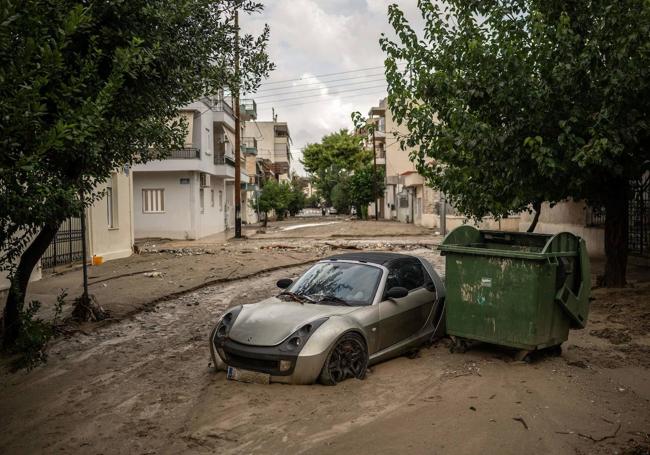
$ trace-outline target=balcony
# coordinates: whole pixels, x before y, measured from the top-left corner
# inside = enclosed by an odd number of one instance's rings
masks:
[[[245,99],[240,102],[240,116],[242,121],[256,120],[257,116],[257,109],[256,102],[251,99]]]
[[[233,166],[234,166],[235,162],[235,159],[234,154],[227,153],[221,152],[216,152],[214,156],[214,164],[217,165],[222,165],[227,164]]]
[[[211,110],[217,112],[224,112],[228,114],[232,117],[234,117],[234,111],[230,103],[223,98],[216,98],[211,101]]]
[[[256,138],[250,137],[243,137],[242,140],[242,153],[246,154],[247,155],[257,155],[257,142]]]
[[[184,147],[184,148],[172,151],[170,155],[165,158],[167,159],[201,159],[200,153],[200,149],[193,147]]]

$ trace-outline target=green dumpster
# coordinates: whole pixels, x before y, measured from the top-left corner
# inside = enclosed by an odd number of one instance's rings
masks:
[[[569,328],[584,328],[587,322],[590,287],[590,265],[584,240],[568,232],[551,235],[479,230],[471,226],[464,225],[455,229],[447,235],[439,248],[446,258],[446,322],[447,332],[462,343],[467,339],[480,341],[518,349],[520,358],[535,350],[559,346],[567,340]]]

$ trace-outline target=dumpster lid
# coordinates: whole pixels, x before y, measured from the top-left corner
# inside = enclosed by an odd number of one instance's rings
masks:
[[[439,248],[444,253],[452,252],[466,254],[503,257],[537,260],[544,260],[550,257],[571,256],[577,256],[579,248],[579,237],[567,232],[562,232],[554,235],[544,234],[483,230],[467,225],[462,225],[450,232],[445,238]]]

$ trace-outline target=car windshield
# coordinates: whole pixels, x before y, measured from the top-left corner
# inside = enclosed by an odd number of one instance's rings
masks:
[[[323,304],[359,306],[364,305],[371,305],[382,274],[381,269],[369,265],[339,262],[325,262],[316,264],[303,275],[291,286],[290,291],[296,294],[309,297],[317,303]]]

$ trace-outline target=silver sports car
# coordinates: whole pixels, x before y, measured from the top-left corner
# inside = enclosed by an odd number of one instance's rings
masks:
[[[226,370],[230,378],[238,379],[253,376],[264,381],[307,384],[320,380],[323,384],[332,385],[349,378],[363,378],[369,365],[412,351],[433,338],[444,334],[443,317],[445,291],[442,281],[429,262],[416,256],[379,252],[369,252],[337,255],[318,262],[295,281],[284,279],[278,281],[280,294],[255,304],[240,305],[229,309],[220,319],[210,335],[211,356],[217,369]]]

